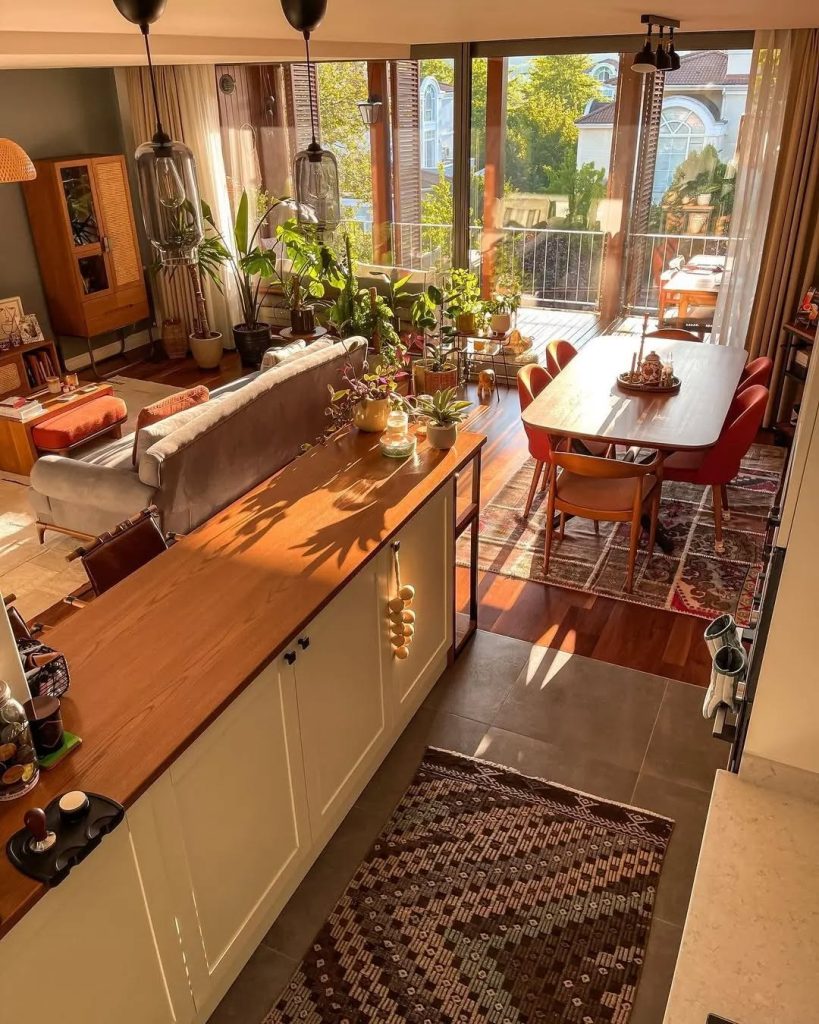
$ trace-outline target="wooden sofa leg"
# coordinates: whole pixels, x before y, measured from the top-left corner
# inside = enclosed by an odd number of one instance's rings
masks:
[[[44,538],[46,527],[38,522],[36,522],[35,525],[39,544],[44,544]]]

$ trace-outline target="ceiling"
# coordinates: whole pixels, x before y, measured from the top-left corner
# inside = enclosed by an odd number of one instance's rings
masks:
[[[412,43],[623,34],[640,32],[639,15],[645,8],[645,0],[577,0],[573,3],[546,3],[536,0],[420,0],[329,0],[327,16],[313,38],[316,58],[398,57],[407,55]],[[0,0],[0,67],[99,66],[140,62],[143,53],[138,31],[120,17],[111,0]],[[166,12],[151,31],[157,60],[164,63],[291,59],[303,53],[298,35],[287,25],[278,0],[167,0]],[[812,0],[719,0],[675,0],[658,5],[662,14],[681,19],[683,30],[696,31],[819,26],[819,4]]]

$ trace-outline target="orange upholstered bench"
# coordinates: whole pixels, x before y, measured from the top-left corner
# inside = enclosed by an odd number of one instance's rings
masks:
[[[109,433],[115,437],[121,437],[121,426],[127,417],[126,403],[121,399],[113,396],[103,396],[42,421],[32,428],[31,437],[37,449],[42,452],[65,453],[92,439]]]

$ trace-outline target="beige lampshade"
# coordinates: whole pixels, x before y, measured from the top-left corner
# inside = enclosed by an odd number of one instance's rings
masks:
[[[0,183],[20,182],[34,179],[36,175],[36,170],[29,156],[20,146],[10,139],[0,138]]]

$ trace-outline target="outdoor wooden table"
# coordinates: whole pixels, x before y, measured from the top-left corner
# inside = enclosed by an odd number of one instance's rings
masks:
[[[618,374],[630,368],[633,355],[641,345],[639,336],[610,335],[598,337],[589,342],[522,414],[525,423],[557,437],[576,438],[666,451],[698,450],[710,447],[717,441],[746,361],[746,351],[738,348],[685,341],[645,338],[645,354],[653,348],[662,356],[670,352],[673,359],[674,373],[682,382],[679,392],[672,395],[632,393],[621,388],[616,380]]]
[[[701,330],[706,329],[712,322],[723,274],[701,272],[684,268],[665,272],[661,275],[658,304],[658,323],[662,326],[668,324],[684,326],[690,322],[701,323]],[[698,307],[711,311],[710,320],[705,320],[701,317],[689,317],[689,311]],[[677,313],[676,317],[667,317],[667,311],[670,306],[676,306]]]

